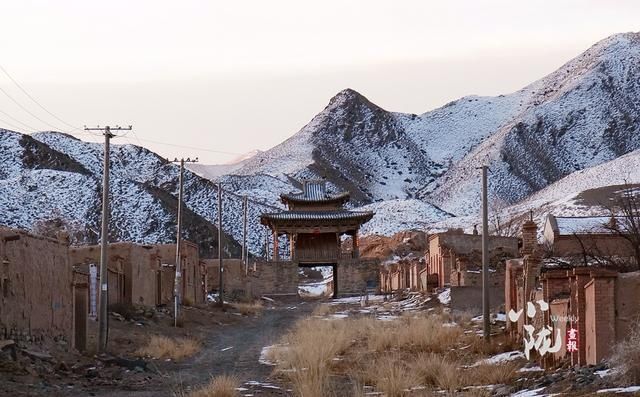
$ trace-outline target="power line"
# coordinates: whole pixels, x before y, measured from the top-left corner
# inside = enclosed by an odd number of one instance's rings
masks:
[[[169,143],[158,141],[143,138],[139,138],[138,140],[164,145],[190,149],[195,150],[210,152],[231,155],[241,155],[242,153],[222,151],[216,150],[197,147],[182,145]]]
[[[27,124],[12,116],[6,112],[2,110],[0,110],[0,114],[1,113],[8,117],[15,122],[16,122],[24,126],[25,127],[16,127],[19,129],[26,128],[33,131],[36,131],[37,129]]]
[[[51,124],[37,116],[15,99],[1,87],[0,86],[0,91],[18,106],[24,111],[36,119],[50,127],[55,129],[56,130],[60,130],[60,128]]]
[[[0,65],[0,68],[15,85],[30,99],[43,110],[50,115],[59,121],[68,126],[72,128],[78,129],[78,127],[68,123],[51,112],[46,108],[38,101],[31,95],[12,77],[2,65]]]

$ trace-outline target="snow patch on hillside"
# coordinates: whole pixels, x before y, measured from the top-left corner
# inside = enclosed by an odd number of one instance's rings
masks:
[[[375,212],[374,217],[368,222],[364,224],[360,230],[363,235],[378,234],[378,235],[391,236],[400,231],[412,229],[425,230],[430,224],[451,217],[445,212],[440,210],[432,205],[419,200],[412,199],[410,200],[391,200],[368,205],[357,208],[360,211],[371,211]]]

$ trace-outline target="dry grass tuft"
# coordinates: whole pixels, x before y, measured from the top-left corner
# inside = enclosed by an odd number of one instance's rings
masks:
[[[391,349],[403,349],[421,352],[442,352],[453,348],[462,334],[462,328],[455,326],[445,327],[438,316],[429,316],[425,317],[404,317],[398,320],[389,322],[379,327],[379,331],[370,335],[368,340],[370,349],[379,352]]]
[[[159,359],[164,359],[169,358],[173,360],[180,360],[193,355],[201,349],[201,345],[199,341],[191,338],[180,338],[174,339],[163,336],[157,336],[153,335],[150,339],[147,345],[137,350],[136,353],[141,356],[147,356]]]
[[[413,369],[419,377],[422,385],[436,387],[449,391],[454,391],[458,389],[462,386],[459,369],[459,364],[457,361],[448,359],[443,356],[431,353],[421,353],[411,365]]]
[[[291,332],[283,339],[289,348],[283,350],[277,367],[292,381],[296,394],[302,396],[323,396],[329,394],[329,382],[330,368],[333,358],[343,353],[354,341],[357,331],[356,327],[351,327],[351,322],[343,321],[331,321],[314,318],[299,321]]]
[[[234,376],[225,375],[221,375],[215,377],[205,386],[189,394],[188,397],[235,397],[240,395],[236,389],[240,386],[240,382],[238,378]]]
[[[372,362],[366,371],[366,377],[368,381],[376,385],[377,390],[383,392],[386,396],[393,397],[400,397],[408,394],[410,388],[420,385],[420,380],[415,371],[407,365],[406,361],[399,355],[384,355]]]
[[[467,375],[465,378],[467,385],[480,385],[503,384],[507,384],[518,375],[517,370],[521,366],[513,362],[504,362],[506,363],[494,364],[481,364],[466,370]]]
[[[640,383],[640,330],[638,330],[640,323],[634,327],[629,338],[619,343],[614,347],[614,351],[610,360],[611,366],[616,370],[616,376],[620,382],[626,385],[634,385]]]
[[[260,313],[263,309],[263,305],[261,301],[254,301],[256,302],[247,303],[239,302],[230,304],[231,307],[239,312],[244,315],[252,315]]]

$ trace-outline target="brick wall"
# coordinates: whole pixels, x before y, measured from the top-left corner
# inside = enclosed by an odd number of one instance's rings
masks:
[[[615,297],[615,275],[597,274],[592,273],[592,279],[585,286],[585,330],[584,347],[587,365],[593,365],[597,364],[609,355],[616,339],[615,330],[615,305],[614,301]]]

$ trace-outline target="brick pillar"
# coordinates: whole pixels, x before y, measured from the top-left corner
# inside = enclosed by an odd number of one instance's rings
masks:
[[[533,253],[537,249],[538,245],[537,236],[537,224],[530,219],[523,224],[522,229],[522,245],[521,252],[523,256],[529,255]]]
[[[616,339],[615,318],[615,281],[618,273],[599,269],[590,272],[591,280],[585,287],[586,307],[585,324],[586,334],[583,340],[585,341],[586,365],[595,365],[609,356]]]
[[[585,306],[585,286],[590,280],[590,272],[588,268],[580,267],[582,268],[574,268],[571,277],[571,287],[570,308],[571,314],[577,318],[577,327],[579,334],[579,351],[571,354],[571,361],[572,365],[586,365],[586,353],[585,344],[583,341],[586,334],[585,317],[586,319]],[[575,327],[576,323],[572,323],[569,325]]]
[[[512,308],[516,313],[519,309],[518,305],[517,284],[517,280],[521,272],[521,266],[518,259],[507,260],[505,274],[505,285],[504,289],[505,293],[505,313],[509,313]],[[516,338],[518,333],[517,327],[509,321],[506,321],[506,327],[507,331],[512,338]]]

